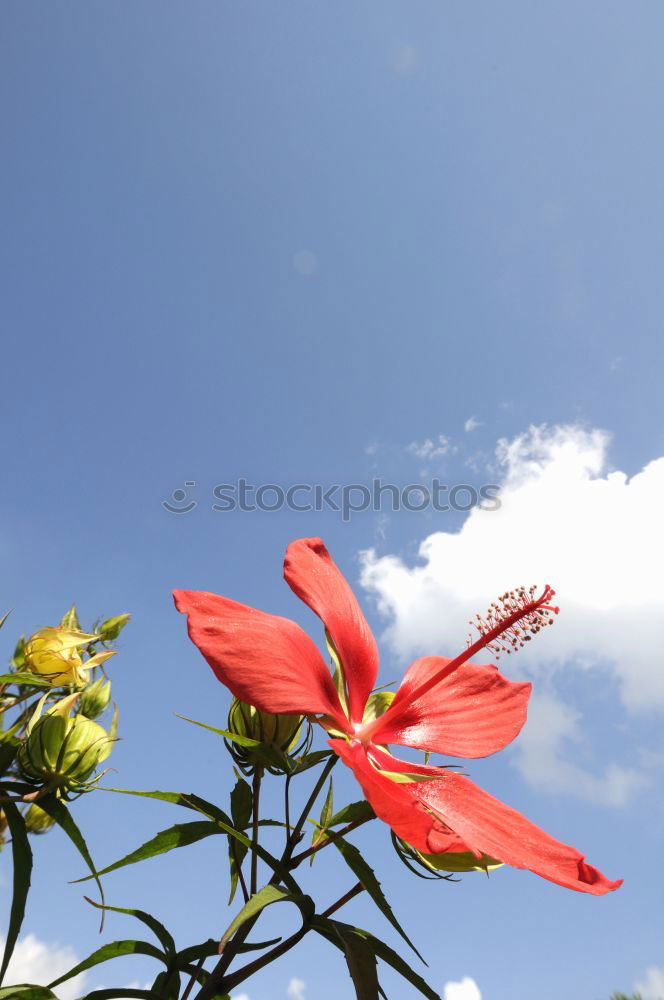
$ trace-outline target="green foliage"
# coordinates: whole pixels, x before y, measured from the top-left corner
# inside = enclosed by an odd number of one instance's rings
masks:
[[[102,914],[118,913],[142,924],[143,934],[104,941],[89,955],[46,987],[27,984],[0,986],[0,1000],[57,1000],[58,987],[99,966],[138,955],[155,961],[152,987],[142,990],[120,986],[91,991],[84,1000],[145,997],[154,1000],[227,1000],[238,985],[298,944],[310,932],[318,933],[343,955],[357,1000],[377,1000],[383,994],[379,981],[379,963],[387,964],[430,1000],[439,998],[397,952],[367,931],[333,919],[330,914],[364,890],[398,934],[415,950],[397,919],[371,866],[348,838],[350,831],[376,817],[364,799],[336,807],[331,771],[338,759],[329,749],[311,750],[311,725],[299,717],[277,717],[251,711],[242,724],[224,729],[185,719],[230,744],[235,758],[259,773],[252,785],[235,771],[228,810],[196,793],[99,788],[96,769],[99,762],[83,737],[100,732],[109,746],[117,737],[118,709],[115,705],[111,721],[100,728],[93,720],[109,707],[111,688],[105,669],[112,647],[129,620],[126,614],[99,621],[88,634],[82,631],[76,608],[72,604],[59,623],[16,642],[8,670],[0,678],[0,847],[6,830],[11,838],[13,893],[0,975],[1,985],[22,926],[32,873],[32,837],[58,827],[80,855],[88,871],[77,882],[95,881],[100,899],[85,899]],[[177,943],[165,923],[144,910],[107,905],[101,881],[116,871],[219,836],[229,863],[229,906],[242,886],[242,902],[220,939],[217,932],[198,943]],[[189,818],[164,828],[118,859],[98,869],[76,820],[73,792],[129,795],[148,804],[153,800],[187,810]],[[305,858],[313,859],[333,844],[357,883],[331,906],[321,907],[300,887],[295,873]],[[285,820],[259,815],[258,789],[264,772],[264,780],[286,780],[286,803],[293,778],[315,772],[312,789],[299,816],[292,818],[287,804]],[[267,939],[253,931],[266,909],[285,902],[298,909],[300,920],[291,936]],[[285,843],[272,853],[260,840],[266,827],[285,835]],[[309,849],[302,849],[303,832],[310,823],[315,829]],[[77,735],[76,753],[67,758],[71,732]],[[255,892],[257,872],[267,882]]]

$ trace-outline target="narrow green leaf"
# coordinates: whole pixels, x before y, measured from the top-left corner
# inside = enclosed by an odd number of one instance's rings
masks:
[[[328,790],[321,812],[317,828],[313,834],[311,844],[312,847],[317,845],[326,839],[326,831],[333,813],[333,779],[330,775]],[[311,867],[315,860],[317,854],[312,854],[309,862]]]
[[[187,794],[156,791],[140,791],[106,788],[100,790],[110,792],[150,798],[174,804],[197,812],[214,821],[222,830],[247,848],[251,847],[251,840],[233,827],[231,819],[219,807],[192,793]],[[294,878],[278,859],[265,850],[261,845],[256,845],[256,853],[292,892],[301,892],[298,884]],[[276,825],[271,821],[261,821],[261,825]]]
[[[121,908],[98,903],[92,900],[88,897],[84,897],[88,903],[94,907],[101,910],[113,912],[131,916],[139,920],[152,930],[164,949],[166,956],[171,958],[176,952],[176,947],[174,939],[170,933],[162,923],[149,913],[138,909],[130,908]]]
[[[115,998],[128,998],[128,1000],[155,1000],[155,994],[150,990],[144,990],[133,988],[112,988],[96,990],[88,993],[80,1000],[115,1000]]]
[[[341,950],[343,950],[338,935],[340,929],[347,933],[355,933],[366,940],[378,958],[384,961],[389,965],[429,1000],[442,1000],[440,995],[432,990],[422,977],[418,975],[400,955],[382,941],[363,929],[320,916],[314,916],[312,923],[312,928]]]
[[[343,838],[337,838],[333,842],[350,868],[362,884],[369,895],[379,909],[403,939],[412,949],[419,958],[424,962],[420,953],[403,930],[396,918],[382,890],[381,886],[372,869],[364,859],[358,848],[351,844]]]
[[[331,817],[327,825],[330,827],[346,825],[359,820],[369,820],[375,817],[374,811],[370,805],[366,800],[361,800],[345,806]]]
[[[244,829],[251,820],[253,804],[253,795],[250,785],[239,776],[230,797],[232,818],[234,827]],[[230,894],[228,901],[229,906],[232,902],[236,892],[239,879],[238,872],[247,853],[247,849],[229,837]]]
[[[39,805],[56,822],[69,838],[76,848],[91,872],[103,903],[105,898],[103,888],[85,840],[73,818],[64,803],[53,795],[47,795],[40,799]],[[103,929],[104,918],[102,913],[100,930]]]
[[[61,620],[61,626],[64,628],[77,631],[81,631],[81,628],[77,612],[76,605],[72,604]]]
[[[118,940],[102,946],[85,959],[70,970],[50,983],[48,988],[52,989],[81,973],[102,963],[118,957],[134,954],[146,955],[167,964],[167,958],[159,949],[147,942],[135,940]]]
[[[243,908],[236,916],[222,936],[219,947],[220,952],[236,931],[248,920],[260,913],[266,906],[279,902],[291,902],[298,906],[303,916],[303,921],[308,921],[313,917],[315,909],[311,898],[302,894],[292,894],[277,886],[268,884],[250,898]]]
[[[178,714],[176,712],[176,717],[205,730],[210,731],[228,741],[244,747],[253,749],[256,756],[260,758],[266,765],[280,767],[284,764],[284,755],[275,748],[269,747],[259,741],[224,730],[219,729]]]
[[[42,986],[27,984],[21,984],[8,987],[0,988],[0,1000],[57,1000],[57,997],[47,988]]]
[[[0,684],[23,684],[32,686],[49,688],[53,687],[52,683],[43,677],[28,671],[19,671],[0,675]]]
[[[7,620],[13,609],[10,609],[9,611],[4,614],[0,620],[0,628],[2,628]]]
[[[255,749],[262,746],[261,742],[251,738],[232,733],[229,731],[219,729],[178,714],[176,712],[176,717],[193,725],[211,732],[238,745],[249,748]]]
[[[208,821],[193,821],[185,824],[176,824],[158,833],[152,838],[121,859],[97,872],[97,876],[102,876],[120,868],[131,865],[178,848],[188,846],[210,836],[219,834],[220,830],[218,824]],[[93,876],[86,876],[73,881],[78,883],[87,881]]]
[[[328,759],[331,755],[333,751],[315,751],[296,759],[291,770],[293,776],[303,773],[307,770]]]
[[[215,939],[208,939],[207,941],[200,944],[188,947],[179,952],[176,957],[177,958],[178,968],[183,969],[201,959],[217,955],[219,950],[219,941]],[[248,952],[265,949],[273,946],[279,943],[283,939],[280,937],[265,941],[257,942],[245,942],[237,947],[238,953]]]
[[[173,969],[160,972],[155,979],[152,985],[152,991],[153,995],[161,1000],[178,1000],[180,994],[181,978],[178,970]]]
[[[356,933],[350,933],[337,926],[337,932],[341,940],[349,972],[355,988],[357,1000],[378,1000],[379,996],[376,956],[368,941]]]
[[[26,901],[30,886],[32,867],[32,853],[23,816],[14,803],[4,802],[3,808],[12,840],[13,878],[13,894],[3,959],[0,969],[0,985],[3,980],[19,934],[25,912]]]

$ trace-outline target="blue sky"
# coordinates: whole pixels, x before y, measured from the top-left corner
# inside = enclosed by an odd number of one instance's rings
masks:
[[[581,517],[587,484],[617,468],[632,477],[664,453],[662,298],[662,6],[656,2],[527,4],[257,2],[6,3],[0,15],[1,229],[0,304],[5,485],[0,496],[1,607],[16,608],[3,639],[8,656],[14,635],[55,621],[73,599],[88,624],[100,614],[134,613],[112,670],[124,738],[112,757],[120,786],[229,791],[228,767],[212,736],[187,729],[174,712],[222,725],[228,698],[188,641],[168,596],[173,587],[208,589],[296,619],[320,639],[317,624],[280,579],[283,550],[295,536],[322,535],[359,593],[381,641],[384,681],[400,676],[423,628],[446,654],[453,635],[402,611],[418,579],[405,574],[406,594],[384,573],[386,556],[444,573],[418,556],[418,546],[434,532],[458,532],[465,517],[452,513],[357,514],[345,525],[336,513],[224,513],[211,510],[216,483],[367,482],[374,474],[404,485],[439,473],[450,482],[507,482],[539,447],[540,472],[558,468],[555,441],[586,457],[543,489],[541,534],[552,531],[578,554],[593,531],[594,580],[610,577],[632,611],[623,618],[603,596],[622,656],[614,659],[591,595],[571,584],[569,626],[561,615],[550,657],[509,667],[539,679],[541,732],[559,735],[472,767],[484,786],[581,850],[624,889],[605,899],[584,898],[517,871],[436,886],[414,881],[395,863],[385,830],[360,836],[399,914],[429,961],[435,987],[470,976],[486,1000],[600,1000],[664,965],[661,931],[661,710],[655,677],[662,658],[646,623],[662,609],[661,589],[643,590],[663,541],[651,507],[661,482],[652,470],[627,502],[597,492]],[[210,843],[108,878],[109,902],[154,908],[185,943],[224,929],[224,870]],[[42,842],[25,931],[83,955],[98,945],[95,920],[69,879],[83,873],[76,857],[57,832]],[[101,864],[178,818],[168,809],[100,794],[81,800],[76,813]],[[245,987],[252,1000],[284,996],[292,976],[307,982],[307,998],[330,1000],[351,991],[337,956],[313,940]],[[439,618],[478,598],[503,561],[507,587],[537,536],[495,516],[515,558],[466,542],[461,554],[477,568],[478,587],[443,582]],[[88,979],[88,985],[147,980],[151,966],[129,958]],[[170,515],[161,505],[189,480],[197,509]],[[344,872],[333,862],[316,873],[324,900],[335,898]],[[607,801],[607,761],[627,772],[618,802]],[[348,917],[382,931],[379,917],[358,899]],[[494,455],[500,439],[523,442],[510,459]],[[385,975],[388,996],[412,995]],[[337,799],[357,793],[341,775]],[[108,934],[132,933],[117,916]],[[595,428],[612,438],[585,438]]]

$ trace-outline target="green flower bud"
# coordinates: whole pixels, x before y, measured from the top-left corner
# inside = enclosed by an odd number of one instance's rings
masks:
[[[131,618],[131,614],[123,614],[109,619],[102,623],[99,628],[99,634],[104,642],[108,642],[116,640],[122,630]]]
[[[247,737],[260,743],[265,747],[275,749],[284,754],[289,754],[297,746],[304,717],[299,715],[275,715],[258,710],[253,706],[234,698],[230,707],[227,727],[228,731],[241,737]],[[258,765],[267,767],[277,774],[279,769],[267,766],[264,758],[255,750],[228,741],[227,746],[234,759],[246,774],[253,772]]]
[[[33,834],[42,834],[47,832],[53,827],[55,820],[39,806],[34,802],[24,815],[24,819],[27,831]]]
[[[87,687],[83,692],[80,701],[80,707],[81,713],[89,719],[94,719],[101,715],[108,705],[110,701],[111,693],[111,681],[101,675],[97,680]]]
[[[101,762],[109,756],[113,741],[102,727],[80,714],[70,718],[69,713],[78,696],[74,695],[66,698],[52,707],[44,716],[33,718],[30,724],[27,738],[19,750],[17,759],[24,776],[31,780],[57,788],[82,790],[88,780]]]

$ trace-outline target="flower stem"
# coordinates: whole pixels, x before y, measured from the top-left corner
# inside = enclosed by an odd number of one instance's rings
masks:
[[[358,881],[348,892],[324,911],[321,916],[325,918],[329,917],[357,895],[362,892],[365,888],[362,883]]]
[[[250,894],[255,895],[257,888],[258,855],[256,849],[258,844],[259,830],[259,813],[260,791],[262,776],[262,766],[257,766],[254,774],[253,783],[253,802],[252,825],[252,842],[251,865],[250,888]]]
[[[306,850],[301,852],[293,857],[289,864],[289,869],[293,870],[302,862],[338,839],[343,837],[375,817],[363,817],[348,824],[340,830],[334,831],[327,833],[325,839]]]

